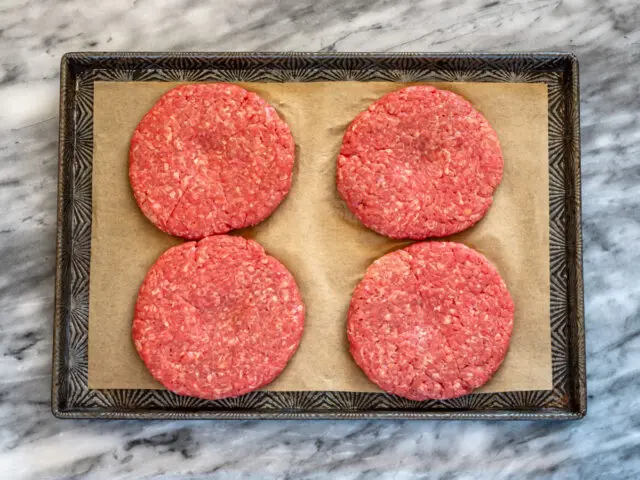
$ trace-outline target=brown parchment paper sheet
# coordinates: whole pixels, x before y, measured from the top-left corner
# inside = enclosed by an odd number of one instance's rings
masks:
[[[240,85],[266,98],[289,124],[298,147],[293,185],[290,195],[269,219],[257,226],[238,233],[259,241],[267,251],[285,264],[295,276],[308,309],[302,343],[285,371],[266,389],[297,391],[319,390],[379,392],[352,361],[346,337],[346,314],[352,291],[374,259],[409,242],[392,241],[362,227],[339,197],[335,187],[335,163],[344,131],[355,115],[381,96],[405,85],[386,82],[324,82],[316,83],[246,83]],[[483,83],[440,83],[436,86],[454,91],[471,101],[488,119],[500,137],[505,159],[504,177],[489,213],[478,225],[451,238],[463,242],[482,252],[495,264],[508,285],[517,308],[511,345],[506,359],[494,378],[480,392],[552,389],[552,376],[550,339],[547,93],[545,84]],[[131,135],[138,122],[159,97],[178,83],[148,82],[95,82],[92,233],[90,278],[89,345],[89,387],[96,389],[146,389],[163,388],[150,375],[134,349],[130,329],[137,292],[149,267],[165,249],[180,242],[155,228],[138,210],[128,183],[128,151]]]

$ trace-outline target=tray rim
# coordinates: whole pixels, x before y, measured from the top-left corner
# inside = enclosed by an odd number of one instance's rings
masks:
[[[350,419],[410,419],[414,420],[449,419],[469,420],[486,419],[528,420],[535,419],[568,420],[582,419],[586,414],[587,408],[584,296],[582,254],[581,206],[579,69],[577,55],[567,52],[508,52],[440,52],[432,53],[410,52],[386,53],[362,52],[104,52],[72,52],[64,54],[61,59],[60,84],[58,171],[55,294],[52,364],[51,405],[53,416],[64,419],[84,419],[91,418],[114,419]],[[570,375],[574,402],[565,409],[538,411],[515,410],[423,411],[398,410],[338,411],[311,411],[301,412],[249,410],[214,411],[210,410],[163,410],[140,409],[132,412],[125,409],[111,409],[107,410],[67,407],[62,407],[59,396],[59,383],[62,373],[59,362],[62,354],[63,290],[64,285],[62,255],[64,237],[63,226],[65,221],[63,204],[69,187],[64,182],[67,164],[64,160],[75,148],[66,142],[66,128],[74,113],[67,111],[69,106],[65,86],[76,69],[90,69],[101,61],[112,60],[150,61],[180,58],[204,58],[209,61],[247,59],[265,61],[287,58],[302,58],[320,62],[337,59],[395,60],[401,57],[429,61],[438,60],[449,61],[459,59],[496,60],[541,59],[561,62],[570,79],[569,98],[562,99],[575,111],[570,134],[576,158],[575,172],[568,185],[572,189],[573,211],[567,211],[567,223],[572,226],[576,237],[573,251],[567,251],[567,287],[575,304],[575,320],[568,323],[569,335],[577,339],[569,350]]]

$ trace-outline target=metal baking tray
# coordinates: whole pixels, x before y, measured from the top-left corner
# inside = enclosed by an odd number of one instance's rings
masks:
[[[256,53],[68,53],[62,58],[61,67],[58,209],[52,391],[52,412],[58,418],[205,419],[546,419],[579,419],[586,414],[586,377],[582,264],[578,64],[574,55],[563,53],[454,54]],[[453,400],[416,402],[381,393],[325,392],[255,392],[235,398],[213,401],[184,397],[162,390],[90,390],[87,385],[88,367],[88,322],[91,237],[93,130],[93,85],[95,81],[217,81],[300,82],[353,80],[402,82],[415,81],[545,82],[549,89],[549,162],[551,318],[553,390],[473,394]]]

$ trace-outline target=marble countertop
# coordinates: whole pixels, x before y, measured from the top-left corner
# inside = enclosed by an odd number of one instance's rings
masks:
[[[390,478],[511,477],[527,474],[557,478],[632,478],[640,475],[640,285],[634,278],[640,259],[640,6],[631,0],[501,1],[431,2],[372,0],[341,1],[335,0],[264,2],[254,0],[215,3],[204,0],[97,2],[91,8],[78,0],[5,1],[0,6],[0,206],[0,394],[0,478],[102,478],[119,479],[158,476],[203,478],[214,472],[225,478],[376,478],[384,474]],[[580,422],[466,422],[344,421],[148,422],[60,421],[50,413],[50,374],[57,170],[57,118],[59,62],[63,52],[84,50],[159,51],[165,50],[232,51],[269,50],[326,51],[465,51],[572,50],[578,54],[581,67],[584,258],[588,357],[589,414]]]

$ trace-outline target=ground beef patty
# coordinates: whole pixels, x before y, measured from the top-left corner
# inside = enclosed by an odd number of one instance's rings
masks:
[[[129,175],[136,201],[145,215],[162,230],[173,235],[191,239],[195,239],[257,224],[269,216],[286,196],[291,185],[295,145],[288,126],[281,120],[273,107],[257,95],[232,84],[192,84],[178,87],[165,94],[144,117],[135,130],[131,141]]]
[[[412,86],[386,95],[357,116],[346,131],[337,164],[337,184],[339,192],[355,215],[369,228],[389,237],[420,239],[445,236],[466,229],[480,220],[492,204],[492,195],[502,179],[503,159],[497,135],[483,116],[468,101],[453,93],[427,86]]]
[[[278,376],[298,347],[303,330],[305,309],[294,278],[280,262],[267,254],[258,243],[243,238],[224,235],[209,237],[197,242],[188,242],[167,250],[150,269],[139,291],[133,324],[133,339],[139,354],[153,376],[174,393],[209,399],[217,399],[240,395],[262,387]]]
[[[386,391],[414,400],[454,398],[468,393],[487,382],[499,367],[507,351],[513,326],[514,304],[504,282],[494,267],[480,254],[462,244],[450,242],[422,242],[385,255],[371,265],[353,295],[348,314],[348,335],[352,356],[369,378]]]

